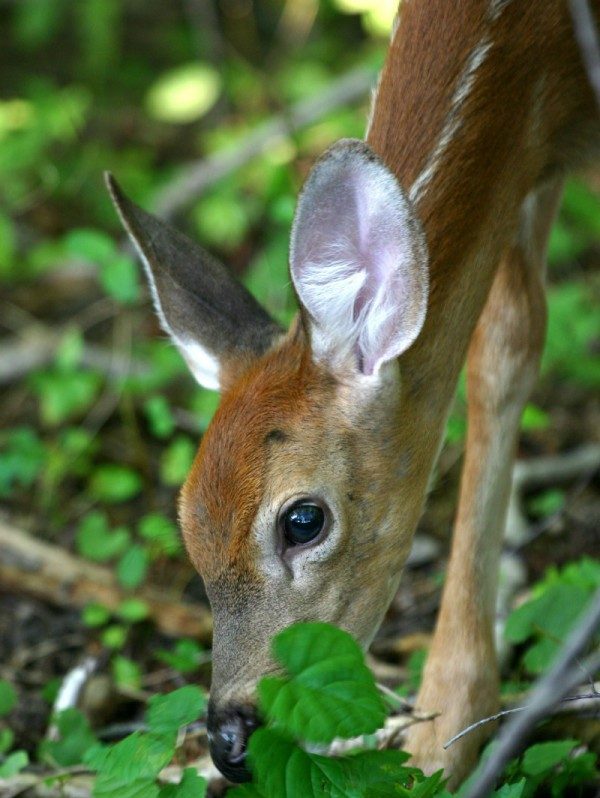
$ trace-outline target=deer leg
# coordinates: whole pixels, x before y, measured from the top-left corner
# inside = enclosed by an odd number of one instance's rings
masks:
[[[439,713],[435,719],[410,728],[405,746],[413,755],[415,763],[430,773],[442,767],[450,778],[450,786],[459,784],[473,766],[480,746],[491,727],[472,732],[445,750],[442,745],[461,729],[497,711],[499,678],[493,638],[498,564],[503,539],[515,448],[522,411],[536,379],[545,330],[544,272],[546,243],[560,196],[562,184],[553,183],[528,197],[523,205],[517,242],[503,253],[487,302],[471,339],[467,361],[468,411],[467,443],[453,541],[439,615],[416,706],[420,713]]]

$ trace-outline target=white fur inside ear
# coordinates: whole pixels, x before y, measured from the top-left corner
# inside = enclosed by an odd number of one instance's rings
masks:
[[[154,307],[163,329],[169,336],[180,352],[192,374],[198,383],[205,388],[216,391],[220,390],[219,373],[219,361],[199,343],[191,339],[183,339],[176,334],[170,325],[163,310],[152,269],[145,254],[136,238],[132,236],[132,240],[144,267],[150,289]]]
[[[208,389],[218,391],[220,387],[219,375],[220,367],[217,359],[197,342],[190,340],[179,340],[176,336],[172,336],[193,375],[199,384]]]
[[[352,355],[363,375],[375,375],[382,364],[398,356],[414,342],[424,322],[428,291],[427,254],[423,232],[410,204],[395,177],[363,142],[347,140],[339,142],[318,162],[308,180],[299,202],[293,229],[290,261],[292,278],[300,300],[307,311],[311,322],[311,344],[316,358],[328,360],[334,366]]]

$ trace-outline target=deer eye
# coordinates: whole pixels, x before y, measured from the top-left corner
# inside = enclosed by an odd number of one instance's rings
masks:
[[[316,538],[322,530],[325,524],[325,512],[321,506],[307,501],[302,501],[293,505],[285,511],[282,517],[283,532],[287,542],[293,546],[305,544]]]

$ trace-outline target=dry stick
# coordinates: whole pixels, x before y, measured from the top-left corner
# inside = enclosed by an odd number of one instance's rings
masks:
[[[600,44],[591,12],[587,0],[570,0],[570,8],[574,26],[574,30],[586,68],[590,84],[595,94],[597,103],[600,107]]]
[[[503,710],[493,715],[481,719],[463,729],[449,740],[443,746],[444,750],[448,749],[452,744],[476,729],[482,726],[500,719],[509,715],[521,712],[528,709],[530,705],[524,705]],[[563,698],[561,704],[569,702],[587,702],[584,708],[588,709],[589,702],[595,702],[600,701],[600,692],[593,692],[593,693],[579,694]],[[558,706],[554,712],[559,711]]]
[[[546,675],[537,682],[531,694],[531,699],[527,707],[505,726],[497,736],[497,743],[490,757],[478,768],[463,798],[484,798],[489,795],[496,780],[509,760],[520,748],[521,744],[536,723],[552,712],[553,708],[572,690],[581,678],[581,666],[589,673],[594,673],[600,666],[600,650],[596,652],[580,665],[572,666],[578,659],[594,634],[600,627],[600,588],[594,596],[589,608],[581,622],[572,632],[562,650],[558,659]]]
[[[265,151],[284,136],[295,132],[324,117],[327,113],[356,101],[365,96],[374,83],[375,71],[359,67],[344,75],[316,96],[299,101],[286,112],[269,119],[248,135],[237,147],[226,149],[198,162],[193,162],[182,168],[179,176],[158,194],[153,205],[154,211],[163,218],[170,218],[196,198],[204,190],[218,180],[238,169]]]

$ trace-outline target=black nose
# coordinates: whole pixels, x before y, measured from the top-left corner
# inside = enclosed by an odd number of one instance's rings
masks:
[[[246,763],[246,753],[248,740],[253,731],[258,727],[259,723],[253,710],[245,707],[230,707],[222,711],[216,712],[209,706],[208,727],[208,732],[211,756],[216,766],[226,778],[233,782],[238,783],[246,782],[251,780],[251,774]]]

